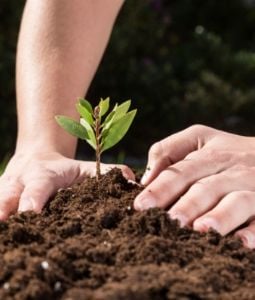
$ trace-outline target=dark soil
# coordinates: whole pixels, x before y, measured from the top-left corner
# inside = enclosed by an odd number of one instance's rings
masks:
[[[119,170],[115,169],[102,177],[98,185],[94,178],[87,179],[83,184],[77,184],[69,188],[60,190],[39,216],[31,212],[12,216],[8,221],[0,224],[0,299],[8,300],[31,299],[46,300],[79,300],[88,299],[107,300],[186,299],[255,299],[255,252],[244,248],[240,240],[230,237],[222,238],[216,233],[201,234],[188,228],[180,229],[176,221],[171,221],[162,209],[152,209],[145,212],[135,212],[132,207],[133,200],[140,190],[138,186],[126,182]]]

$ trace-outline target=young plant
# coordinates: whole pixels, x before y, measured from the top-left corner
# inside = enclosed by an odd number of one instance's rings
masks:
[[[117,102],[111,112],[107,114],[110,104],[110,100],[109,97],[105,99],[101,99],[98,105],[93,109],[90,103],[84,99],[79,99],[76,108],[80,116],[80,123],[68,117],[60,115],[55,117],[59,125],[71,134],[86,141],[89,145],[93,147],[96,153],[96,177],[98,181],[101,174],[100,168],[101,154],[106,150],[112,147],[122,139],[127,132],[136,114],[136,109],[128,111],[131,104],[131,100],[126,101],[118,106]]]

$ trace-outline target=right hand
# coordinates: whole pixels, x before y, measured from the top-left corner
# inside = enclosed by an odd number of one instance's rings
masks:
[[[74,183],[81,182],[87,176],[95,176],[96,167],[94,162],[80,161],[68,158],[57,152],[45,152],[41,153],[17,153],[13,156],[8,164],[4,173],[0,178],[0,220],[6,220],[12,214],[18,211],[21,212],[31,210],[39,213],[50,197],[56,193],[59,188],[66,188]],[[102,174],[108,171],[113,167],[117,166],[121,169],[124,176],[129,179],[134,179],[134,174],[127,166],[119,165],[101,164]]]

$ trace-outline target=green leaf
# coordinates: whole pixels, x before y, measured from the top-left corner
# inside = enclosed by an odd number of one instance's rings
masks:
[[[95,149],[96,149],[96,139],[95,134],[93,129],[90,125],[85,119],[81,118],[80,120],[80,124],[84,127],[85,127],[86,130],[88,134],[88,138],[84,139]]]
[[[55,117],[55,118],[58,124],[69,133],[72,135],[84,140],[88,139],[89,137],[87,130],[79,123],[76,121],[68,117],[60,115],[56,116]]]
[[[88,110],[88,113],[89,111],[92,115],[93,113],[93,109],[89,101],[86,100],[82,98],[79,98],[79,102],[82,106]]]
[[[102,141],[101,145],[102,149],[101,152],[102,152],[110,148],[119,142],[124,136],[127,132],[136,114],[137,110],[136,109],[129,112],[111,124],[110,128],[105,133],[102,137]]]
[[[127,100],[120,105],[116,104],[112,111],[106,118],[104,123],[103,124],[103,129],[102,133],[104,134],[110,127],[112,124],[113,123],[119,119],[123,116],[125,115],[129,108],[131,104],[131,100]]]
[[[93,118],[92,114],[87,110],[87,108],[80,104],[82,103],[78,102],[76,105],[76,108],[81,117],[87,121],[90,125],[92,125],[94,121]]]
[[[110,99],[109,97],[104,100],[102,98],[99,103],[99,107],[100,111],[99,114],[101,118],[106,112],[107,112],[109,108],[109,103]]]
[[[115,108],[115,114],[113,118],[113,121],[115,121],[120,118],[127,113],[128,110],[131,104],[131,100],[128,100],[124,102]]]
[[[111,120],[115,113],[117,106],[118,108],[118,103],[117,105],[116,103],[113,109],[106,117],[102,125],[103,127]]]

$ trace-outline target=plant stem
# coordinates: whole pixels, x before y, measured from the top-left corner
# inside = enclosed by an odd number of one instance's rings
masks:
[[[98,181],[101,175],[100,165],[101,157],[100,140],[100,132],[101,120],[99,114],[100,110],[99,106],[96,106],[94,110],[95,126],[96,145],[96,177],[97,181]]]

